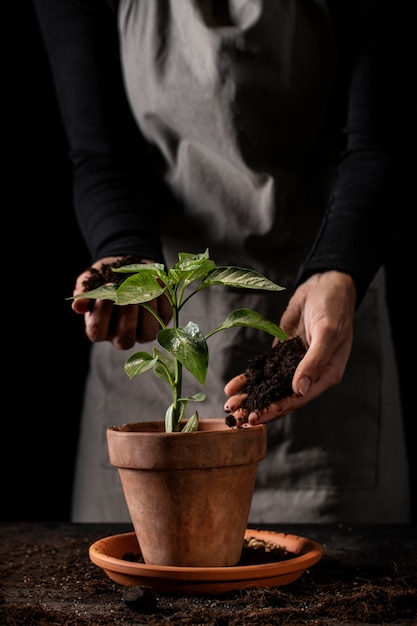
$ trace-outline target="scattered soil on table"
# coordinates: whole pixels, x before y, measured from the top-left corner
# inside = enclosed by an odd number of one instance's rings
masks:
[[[148,587],[125,587],[114,582],[98,567],[89,560],[88,549],[93,542],[110,534],[109,529],[92,525],[34,525],[29,523],[3,526],[0,544],[0,625],[5,626],[271,626],[312,624],[319,626],[366,624],[415,626],[417,610],[417,573],[412,557],[404,563],[403,553],[412,554],[415,549],[415,539],[410,532],[395,543],[374,535],[356,535],[357,540],[343,555],[331,544],[332,533],[328,529],[321,538],[320,529],[314,538],[322,542],[326,536],[330,543],[325,545],[322,559],[291,584],[280,587],[249,588],[218,595],[159,594]],[[332,531],[341,538],[349,533],[349,528]],[[127,531],[113,526],[113,532]]]

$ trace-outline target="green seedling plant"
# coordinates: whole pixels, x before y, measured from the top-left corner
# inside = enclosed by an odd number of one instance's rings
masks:
[[[195,322],[189,321],[184,327],[179,324],[180,313],[189,300],[204,289],[217,285],[240,289],[278,292],[284,289],[261,274],[249,269],[232,266],[216,266],[207,249],[204,253],[194,254],[182,252],[178,254],[178,260],[167,272],[161,263],[133,264],[111,269],[117,273],[125,273],[130,275],[120,283],[108,284],[73,297],[111,300],[117,305],[140,304],[156,318],[161,328],[157,335],[157,341],[163,351],[154,346],[152,354],[142,351],[136,352],[127,359],[124,366],[125,371],[131,380],[151,369],[159,379],[169,384],[172,394],[172,402],[165,412],[165,432],[190,432],[198,430],[199,416],[196,410],[189,419],[183,421],[188,402],[203,402],[207,395],[202,391],[188,397],[182,397],[182,375],[184,366],[204,388],[209,364],[208,339],[216,333],[231,327],[244,326],[264,331],[281,340],[287,338],[287,334],[277,325],[253,310],[243,308],[231,312],[220,326],[204,335]],[[164,294],[171,304],[173,313],[171,326],[166,325],[149,303]]]

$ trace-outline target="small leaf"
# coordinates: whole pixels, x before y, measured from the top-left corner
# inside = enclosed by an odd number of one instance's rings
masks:
[[[198,392],[192,396],[188,397],[179,398],[178,402],[187,402],[187,403],[191,401],[201,402],[205,400],[206,398],[206,394],[202,392]]]
[[[197,411],[187,420],[187,421],[183,428],[181,432],[195,432],[198,430],[199,422],[199,417]]]
[[[185,285],[187,285],[197,280],[202,278],[213,269],[217,266],[215,264],[208,256],[208,248],[205,252],[195,255],[184,253],[180,253],[178,256],[180,260],[169,269],[169,276],[173,283],[177,285],[183,280]]]
[[[205,384],[208,366],[208,349],[206,341],[196,323],[190,322],[185,327],[177,328],[169,328],[159,331],[157,338],[159,343],[163,347],[171,354],[203,385]]]
[[[200,262],[201,260],[205,260],[209,259],[209,250],[208,248],[202,253],[193,254],[193,253],[182,252],[178,253],[178,257],[179,261],[171,267],[177,267],[184,266],[187,264],[191,264],[195,262],[195,261]]]
[[[147,371],[152,369],[156,364],[158,360],[158,357],[153,357],[149,354],[145,352],[137,352],[129,357],[126,361],[124,365],[124,370],[131,380],[137,376]]]
[[[116,304],[121,305],[146,303],[158,297],[164,293],[166,286],[160,284],[150,272],[140,272],[129,277],[121,283],[116,292]]]
[[[205,253],[194,254],[184,253],[178,253],[178,261],[170,267],[169,273],[173,272],[174,274],[183,275],[192,272],[198,271],[208,260],[215,267],[214,262],[210,260],[206,251]]]
[[[253,289],[271,291],[283,291],[285,288],[275,283],[259,273],[252,270],[233,266],[227,266],[223,267],[219,267],[210,272],[208,276],[203,281],[200,288],[205,288],[214,285],[220,285],[244,289]]]
[[[288,338],[288,334],[276,324],[268,320],[259,313],[249,309],[238,309],[231,313],[227,317],[221,325],[207,335],[206,339],[219,331],[236,326],[244,326],[264,331],[279,339],[284,339]]]
[[[163,265],[158,263],[148,263],[144,264],[140,263],[136,263],[118,267],[111,267],[112,271],[116,273],[136,273],[146,271],[150,272],[154,275],[156,275],[164,280],[167,276]]]
[[[165,415],[165,431],[168,432],[174,432],[174,407],[172,403],[168,408]]]
[[[68,300],[73,299],[84,298],[100,300],[110,300],[115,302],[117,298],[116,292],[117,288],[117,284],[107,284],[99,287],[93,290],[75,295],[70,298],[67,298]]]
[[[157,377],[171,385],[175,377],[175,365],[173,357],[169,354],[161,352],[161,351],[154,347],[153,352],[154,357],[157,357],[157,362],[154,367],[154,372]]]

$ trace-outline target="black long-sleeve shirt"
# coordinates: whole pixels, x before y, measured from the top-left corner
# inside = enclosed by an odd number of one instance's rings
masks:
[[[359,304],[368,285],[399,237],[409,208],[404,196],[404,189],[409,178],[409,161],[412,150],[412,102],[415,70],[410,32],[411,14],[404,0],[393,5],[385,0],[340,0],[330,5],[337,35],[340,54],[337,91],[332,112],[345,142],[341,149],[337,177],[314,246],[300,269],[298,284],[315,272],[336,269],[351,274],[357,282]],[[34,0],[35,6],[49,57],[60,108],[68,138],[74,175],[74,204],[79,226],[94,261],[106,256],[133,254],[163,262],[163,253],[159,237],[158,208],[164,189],[152,165],[149,146],[141,135],[129,109],[124,89],[120,63],[116,11],[117,1],[107,3],[103,0]]]

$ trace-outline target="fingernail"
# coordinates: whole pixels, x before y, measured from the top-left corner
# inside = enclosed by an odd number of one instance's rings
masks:
[[[311,385],[311,381],[308,377],[304,377],[300,379],[298,387],[298,393],[303,396],[305,396],[309,389]]]

